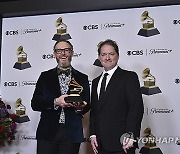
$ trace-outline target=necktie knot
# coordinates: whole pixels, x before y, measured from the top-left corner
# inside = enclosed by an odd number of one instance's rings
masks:
[[[109,74],[107,73],[105,73],[104,75],[105,79]]]
[[[58,75],[65,74],[67,76],[71,75],[70,74],[70,69],[65,69],[67,70],[59,69],[58,67]]]

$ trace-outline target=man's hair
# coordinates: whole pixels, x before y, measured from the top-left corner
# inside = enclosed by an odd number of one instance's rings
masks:
[[[103,41],[98,44],[98,55],[100,55],[101,47],[106,44],[107,45],[108,45],[112,46],[115,50],[115,51],[119,56],[119,50],[118,46],[116,42],[110,39],[106,39],[108,40]]]
[[[73,51],[73,46],[70,41],[66,40],[62,40],[55,42],[53,49],[54,51],[56,46],[59,42],[65,42],[69,44],[72,51]]]

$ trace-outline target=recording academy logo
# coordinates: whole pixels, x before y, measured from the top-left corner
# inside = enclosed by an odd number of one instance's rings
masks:
[[[63,40],[67,40],[71,39],[71,37],[69,33],[67,31],[67,26],[63,21],[62,17],[60,17],[56,20],[55,24],[56,30],[56,32],[53,37],[52,40],[58,41]]]
[[[152,109],[147,108],[146,113],[147,111],[147,115],[152,114],[169,114],[175,111],[173,109],[161,108],[150,108]]]
[[[128,56],[144,56],[142,55],[147,56],[153,55],[164,54],[168,54],[172,53],[173,50],[171,49],[163,48],[159,49],[161,48],[157,49],[147,49],[133,50],[128,50],[127,53]]]
[[[144,84],[145,85],[141,87],[141,90],[142,94],[148,95],[152,95],[160,93],[162,93],[159,87],[155,85],[156,79],[150,72],[150,68],[145,68],[143,71],[142,76]]]
[[[139,30],[138,35],[146,37],[148,37],[160,34],[160,33],[156,27],[155,29],[154,23],[154,19],[149,16],[149,12],[148,11],[144,11],[141,15],[142,28]]]

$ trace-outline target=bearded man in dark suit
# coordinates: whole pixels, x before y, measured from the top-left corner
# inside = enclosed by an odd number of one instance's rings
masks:
[[[143,116],[144,109],[141,91],[138,77],[135,72],[125,70],[121,68],[117,65],[119,58],[119,49],[117,43],[114,41],[109,39],[100,43],[98,47],[98,58],[104,68],[104,70],[101,75],[96,78],[92,81],[91,103],[90,122],[90,137],[92,148],[95,154],[122,154],[126,153],[131,154],[135,154],[135,150],[137,147],[137,139],[140,134],[141,123]],[[106,78],[105,85],[105,89],[102,89],[103,86],[104,78]]]
[[[40,121],[37,130],[36,134],[37,142],[37,154],[78,154],[80,145],[84,139],[83,132],[82,119],[82,115],[89,111],[90,107],[89,105],[90,99],[90,92],[89,85],[88,76],[82,73],[75,69],[71,65],[71,61],[74,53],[73,46],[70,42],[66,40],[62,40],[55,43],[54,48],[54,55],[58,64],[57,67],[41,73],[36,85],[31,104],[33,110],[41,112]],[[68,103],[65,100],[69,95],[72,78],[75,82],[75,86],[79,86],[82,88],[82,92],[80,94],[82,102],[76,102]]]

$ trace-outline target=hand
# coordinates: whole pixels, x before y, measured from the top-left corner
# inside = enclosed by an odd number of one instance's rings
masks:
[[[77,110],[82,110],[87,104],[88,103],[84,101],[82,102],[74,102],[72,103],[74,108]]]
[[[126,154],[127,152],[127,150],[133,147],[133,143],[137,141],[135,140],[130,138],[124,137],[123,142],[123,149],[125,152]]]
[[[90,142],[91,140],[91,145],[94,152],[94,154],[98,154],[98,149],[97,151],[98,144],[96,138],[97,137],[91,137]]]
[[[66,103],[64,99],[66,97],[68,97],[68,95],[61,95],[61,96],[55,99],[55,104],[58,105],[63,108],[69,107],[73,107],[73,104],[69,103]]]

